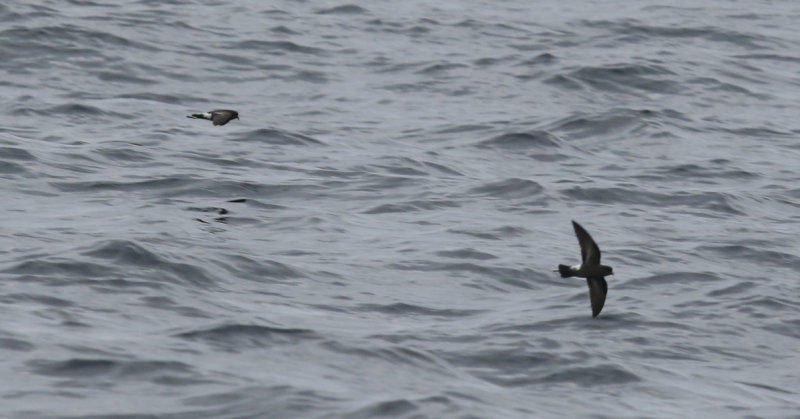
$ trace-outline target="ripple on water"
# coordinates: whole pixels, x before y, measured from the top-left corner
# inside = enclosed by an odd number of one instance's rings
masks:
[[[228,324],[209,328],[179,333],[175,336],[185,339],[204,342],[219,349],[231,352],[239,352],[251,349],[272,347],[276,345],[295,345],[318,340],[322,337],[310,329],[288,328],[249,324]]]

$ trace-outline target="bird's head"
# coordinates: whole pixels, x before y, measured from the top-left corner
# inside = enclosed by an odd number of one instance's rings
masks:
[[[610,266],[604,266],[603,264],[602,268],[603,272],[603,276],[612,275],[614,275],[613,270]]]

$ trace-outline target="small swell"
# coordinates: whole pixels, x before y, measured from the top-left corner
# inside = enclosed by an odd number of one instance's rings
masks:
[[[649,93],[676,94],[684,90],[680,84],[666,78],[675,77],[674,73],[659,65],[633,64],[619,64],[606,66],[586,66],[546,79],[547,83],[571,89],[577,87],[588,86],[597,90],[618,93],[627,93],[631,94],[645,92]],[[565,81],[571,81],[571,85]]]
[[[178,377],[185,377],[193,375],[192,368],[185,363],[174,361],[131,361],[95,358],[72,358],[62,361],[40,360],[33,360],[26,363],[35,374],[52,377],[71,378],[78,380],[95,380],[99,377],[105,377],[109,379],[121,379],[134,378],[157,382],[169,376]]]
[[[528,149],[532,148],[555,147],[560,146],[561,140],[554,135],[546,131],[532,131],[528,132],[509,133],[500,135],[480,142],[477,146],[488,148]]]
[[[544,188],[535,181],[525,179],[514,178],[488,184],[471,189],[468,193],[489,197],[508,199],[514,199],[527,198],[541,194]]]
[[[560,192],[565,196],[571,199],[610,204],[615,203],[662,207],[682,206],[694,210],[700,209],[718,213],[733,215],[744,215],[732,203],[732,198],[727,194],[715,192],[701,192],[697,193],[679,192],[668,194],[626,189],[616,187],[608,188],[587,188],[576,187]]]
[[[231,324],[200,330],[180,333],[175,336],[191,340],[199,340],[223,349],[236,352],[242,349],[251,348],[267,347],[275,345],[297,344],[308,341],[314,341],[320,338],[314,331],[308,329],[292,328],[285,328],[244,324]]]
[[[281,130],[263,128],[244,133],[233,140],[238,141],[253,141],[279,145],[321,146],[325,144],[318,140],[308,136],[296,133],[289,132]]]
[[[319,10],[315,13],[324,15],[329,14],[362,14],[367,13],[367,10],[359,6],[351,4],[347,4],[339,6]]]

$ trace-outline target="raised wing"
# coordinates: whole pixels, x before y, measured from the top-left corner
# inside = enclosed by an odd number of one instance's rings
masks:
[[[588,266],[600,265],[601,253],[597,245],[589,234],[583,227],[573,220],[572,223],[581,248],[582,262]]]

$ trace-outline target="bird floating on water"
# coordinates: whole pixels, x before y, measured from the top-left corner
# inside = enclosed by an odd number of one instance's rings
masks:
[[[194,114],[187,116],[187,118],[200,119],[204,119],[212,121],[214,126],[220,125],[224,125],[233,119],[239,119],[239,115],[237,111],[231,110],[214,110],[209,112],[203,113]]]
[[[581,250],[581,255],[582,259],[581,264],[570,267],[562,264],[558,264],[558,270],[563,278],[576,276],[586,278],[589,289],[593,318],[597,317],[603,308],[607,292],[607,284],[605,278],[608,275],[613,275],[613,268],[600,264],[601,253],[599,248],[587,231],[579,224],[573,220],[572,222]]]

